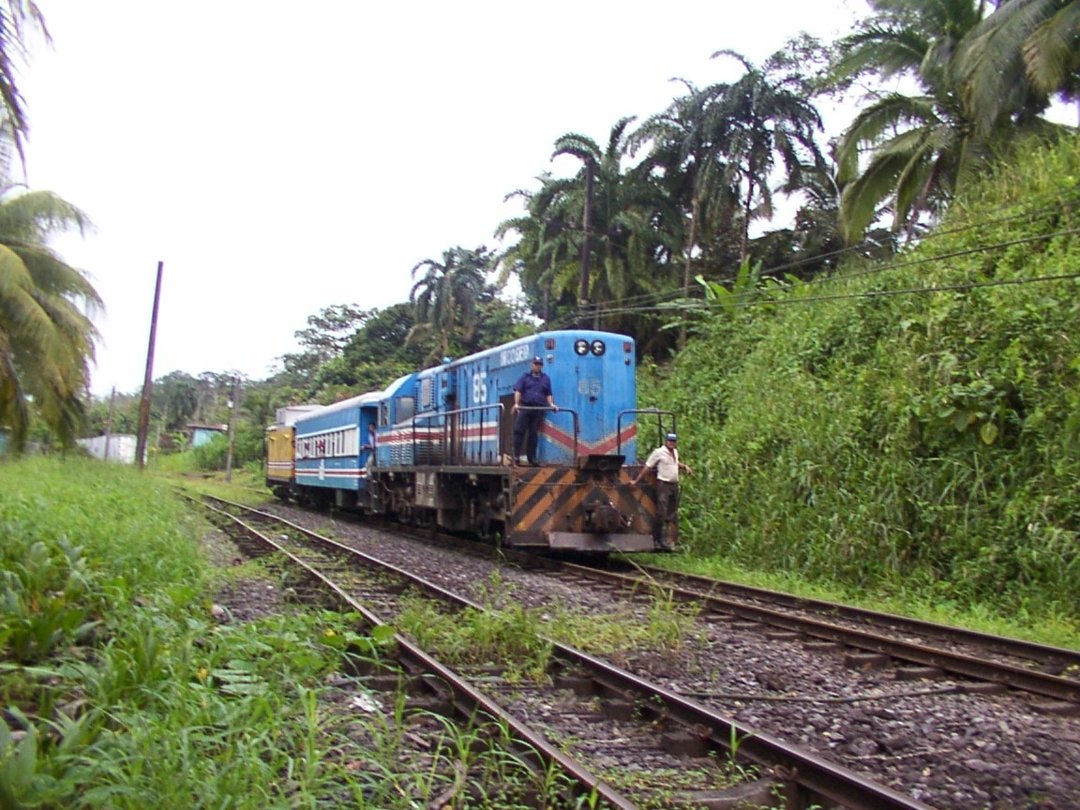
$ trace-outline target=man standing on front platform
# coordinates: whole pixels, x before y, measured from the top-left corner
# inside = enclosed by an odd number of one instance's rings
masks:
[[[545,410],[549,408],[556,413],[559,409],[553,400],[551,380],[543,371],[543,360],[539,355],[533,358],[530,371],[523,374],[513,386],[514,396],[513,411],[516,415],[513,433],[514,464],[521,464],[523,444],[524,444],[526,462],[531,466],[538,466],[537,453],[540,427],[543,421]]]
[[[652,451],[641,470],[631,484],[636,486],[648,470],[654,470],[656,474],[657,504],[657,520],[655,524],[653,537],[656,550],[670,551],[674,549],[678,536],[678,509],[680,493],[679,482],[679,471],[684,471],[689,475],[694,474],[689,466],[679,461],[677,447],[677,434],[668,432],[664,445]],[[669,527],[666,540],[662,537],[665,524]]]

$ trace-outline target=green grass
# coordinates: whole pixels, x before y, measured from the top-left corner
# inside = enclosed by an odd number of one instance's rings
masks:
[[[206,471],[199,467],[195,451],[189,450],[181,453],[156,456],[150,463],[147,471],[155,476],[174,483],[191,492],[215,496],[238,503],[254,506],[273,500],[273,496],[265,485],[265,472],[261,463],[250,463],[233,469],[229,481],[225,481],[225,473],[221,470]]]
[[[388,696],[392,713],[342,711],[340,688],[363,689],[345,674],[358,660],[377,661],[380,645],[355,631],[356,617],[290,606],[289,611],[252,622],[220,624],[211,619],[213,587],[223,576],[212,571],[199,546],[203,525],[191,515],[167,479],[89,460],[32,459],[0,464],[0,694],[6,722],[0,723],[0,807],[142,808],[147,807],[282,808],[328,806],[406,809],[451,791],[460,807],[514,807],[516,797],[535,790],[553,790],[554,776],[535,777],[506,752],[505,735],[481,725],[436,727],[420,754],[406,731],[414,721],[404,711],[404,693]],[[482,798],[484,785],[497,783],[504,789],[493,805]],[[356,750],[358,736],[370,747]]]
[[[659,587],[650,592],[646,620],[642,623],[628,603],[621,603],[606,615],[583,614],[563,607],[526,608],[514,599],[512,586],[504,583],[496,571],[489,582],[477,588],[482,610],[443,611],[426,599],[410,599],[396,621],[402,630],[452,666],[498,666],[503,668],[503,677],[511,681],[526,679],[541,682],[547,678],[555,641],[600,655],[619,654],[632,650],[667,651],[678,650],[693,631],[698,606],[676,603],[669,592]]]

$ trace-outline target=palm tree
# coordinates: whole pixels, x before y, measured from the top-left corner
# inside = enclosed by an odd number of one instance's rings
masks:
[[[457,247],[444,251],[442,261],[426,259],[416,264],[411,271],[414,278],[421,269],[425,273],[414,285],[410,293],[410,302],[414,305],[417,322],[406,339],[410,342],[416,342],[432,334],[438,342],[425,360],[450,356],[452,343],[458,338],[465,342],[470,340],[476,328],[477,303],[485,289],[485,275],[492,270],[494,262],[492,252],[482,245],[473,250]]]
[[[1008,144],[1021,130],[1047,126],[1036,117],[1046,106],[1047,96],[1017,78],[1018,46],[1031,42],[1020,35],[1032,26],[1005,26],[1008,17],[1024,18],[1022,6],[1033,12],[1037,4],[1029,0],[1007,0],[998,11],[1013,7],[995,26],[984,20],[986,0],[869,0],[877,13],[861,24],[859,30],[839,43],[839,56],[831,77],[838,86],[868,72],[884,78],[904,76],[917,82],[922,94],[887,93],[858,114],[838,145],[839,179],[842,184],[841,217],[846,240],[853,243],[877,216],[883,203],[892,209],[894,230],[907,226],[910,234],[922,213],[936,214],[988,156]],[[1075,41],[1075,8],[1062,8],[1058,32]],[[860,154],[868,149],[871,154],[865,166],[860,165]],[[1069,64],[1070,59],[1056,59],[1058,66]],[[1012,52],[1005,44],[1012,38]]]
[[[80,210],[50,192],[25,192],[9,181],[10,151],[5,147],[13,145],[21,158],[28,125],[24,102],[17,85],[17,61],[25,56],[25,36],[28,28],[36,28],[49,40],[43,15],[33,0],[1,0],[0,9],[0,150],[4,173],[0,185],[0,426],[10,431],[14,451],[23,450],[32,408],[65,445],[72,443],[84,415],[80,396],[88,379],[88,360],[92,359],[97,332],[85,313],[101,306],[101,299],[82,273],[67,264],[45,244],[50,233],[76,226],[82,231],[90,222]]]
[[[18,451],[24,447],[31,407],[66,446],[74,440],[84,414],[81,396],[89,378],[88,361],[94,357],[94,341],[99,335],[86,314],[101,306],[101,299],[83,274],[66,263],[45,244],[50,233],[76,226],[82,231],[90,224],[84,212],[48,191],[20,191],[15,185],[0,187],[0,423],[11,431],[13,447]]]
[[[567,133],[556,140],[552,158],[566,154],[580,159],[583,167],[570,178],[554,178],[549,174],[541,175],[541,188],[536,192],[516,192],[526,200],[527,216],[502,222],[496,234],[504,237],[511,229],[520,235],[519,242],[502,255],[503,267],[519,272],[526,293],[539,293],[545,302],[542,307],[548,314],[567,304],[585,299],[599,310],[593,316],[604,319],[606,327],[629,329],[638,316],[619,306],[627,297],[654,292],[666,284],[660,262],[669,254],[673,241],[660,224],[677,218],[664,212],[668,207],[666,197],[645,168],[622,169],[622,159],[626,152],[627,129],[633,118],[623,118],[612,127],[607,144],[603,151],[595,141],[579,133]],[[587,277],[581,272],[585,261],[590,271]]]
[[[644,144],[651,145],[646,163],[659,173],[672,201],[682,210],[689,210],[685,226],[676,229],[680,235],[683,267],[682,290],[686,294],[694,277],[693,262],[706,222],[713,210],[730,211],[737,194],[727,183],[729,177],[722,155],[728,125],[715,102],[718,86],[702,90],[681,79],[687,91],[686,95],[675,98],[666,110],[647,119],[630,139],[631,153]],[[680,328],[679,346],[685,346],[686,334],[685,325]],[[681,215],[677,221],[681,226],[683,219]]]
[[[49,36],[43,15],[33,0],[0,0],[0,105],[6,113],[11,140],[19,154],[23,156],[23,144],[28,131],[28,121],[25,110],[24,101],[16,83],[17,72],[16,61],[25,55],[24,38],[27,26],[38,28],[48,41]]]
[[[1075,99],[1080,89],[1080,0],[1001,0],[993,13],[974,26],[962,42],[956,58],[955,76],[962,89],[979,135],[988,136],[1004,116],[1032,118],[1047,108],[1051,96],[1058,93]]]
[[[962,38],[981,20],[982,0],[869,0],[877,13],[860,24],[859,30],[839,42],[840,57],[833,69],[833,82],[841,83],[870,72],[883,78],[912,77],[924,92],[916,97],[893,91],[880,97],[856,116],[838,144],[839,183],[844,186],[841,202],[841,219],[846,241],[856,241],[878,214],[880,204],[890,197],[895,229],[918,219],[920,212],[937,210],[951,195],[957,179],[971,162],[970,127],[952,79],[951,60]],[[871,149],[871,157],[865,168],[858,164],[862,150]]]
[[[814,134],[822,130],[822,121],[816,108],[806,99],[805,84],[799,76],[775,76],[783,62],[781,54],[775,55],[760,69],[736,51],[720,50],[712,57],[729,56],[741,62],[746,71],[740,79],[732,84],[718,86],[714,103],[718,105],[718,114],[728,123],[722,153],[726,163],[730,187],[738,189],[742,208],[741,224],[740,263],[747,261],[750,223],[757,218],[771,219],[773,212],[771,179],[779,157],[785,176],[781,191],[794,192],[803,184],[803,175],[810,170],[819,170],[825,164]]]
[[[518,241],[503,252],[499,259],[502,270],[498,281],[504,284],[509,273],[517,273],[524,292],[533,304],[534,311],[547,322],[565,316],[568,311],[578,312],[581,272],[582,228],[581,224],[585,203],[578,178],[556,178],[546,172],[539,177],[540,189],[536,192],[520,190],[511,194],[522,199],[526,207],[525,215],[504,221],[495,229],[496,238],[503,239],[512,232],[518,233]]]
[[[499,254],[497,284],[504,285],[512,274],[517,276],[535,314],[545,322],[555,321],[561,311],[561,295],[554,294],[555,280],[561,268],[569,264],[568,255],[574,247],[562,239],[548,240],[548,233],[562,234],[562,225],[553,226],[542,218],[541,211],[547,208],[545,201],[553,195],[555,182],[550,173],[545,172],[536,179],[542,184],[539,192],[519,188],[507,195],[506,200],[517,198],[523,201],[526,213],[503,221],[497,227],[494,234],[501,242],[511,233],[518,234],[518,240]]]

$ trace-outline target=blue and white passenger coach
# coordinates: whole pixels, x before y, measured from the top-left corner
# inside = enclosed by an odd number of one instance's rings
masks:
[[[652,486],[631,486],[636,471],[639,422],[647,425],[649,443],[674,426],[670,412],[637,409],[635,345],[630,337],[588,329],[543,332],[400,378],[382,392],[366,394],[320,410],[296,425],[296,483],[302,494],[318,487],[334,493],[334,503],[398,517],[409,522],[496,537],[506,545],[557,550],[652,551],[656,512]],[[513,384],[529,370],[534,356],[542,357],[559,411],[546,411],[537,450],[538,467],[516,466],[513,457]],[[372,420],[378,425],[375,457],[366,457],[357,442]]]
[[[373,450],[368,439],[368,425],[377,419],[379,394],[364,394],[323,407],[299,418],[294,424],[294,479],[303,501],[318,505],[334,505],[340,508],[355,508],[365,501],[368,485],[368,471]]]

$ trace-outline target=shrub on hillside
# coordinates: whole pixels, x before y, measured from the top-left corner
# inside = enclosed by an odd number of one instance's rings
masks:
[[[717,313],[673,367],[679,386],[662,386],[664,398],[681,415],[684,452],[699,472],[689,487],[684,517],[692,547],[726,554],[745,564],[788,570],[862,586],[912,584],[961,602],[988,600],[1014,611],[1030,605],[1080,615],[1080,493],[1075,486],[1080,477],[1080,300],[1080,241],[1072,231],[1079,216],[1080,139],[1029,152],[1020,166],[1004,167],[955,204],[947,221],[915,248],[884,265],[849,264],[833,277],[756,291]]]

